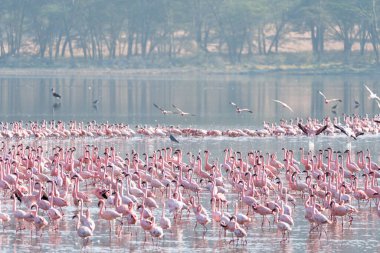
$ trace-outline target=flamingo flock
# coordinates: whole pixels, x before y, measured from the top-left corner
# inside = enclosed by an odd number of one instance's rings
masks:
[[[327,117],[320,121],[316,119],[309,118],[305,120],[299,118],[292,120],[282,120],[278,123],[272,123],[264,122],[262,129],[204,129],[192,127],[168,126],[139,126],[131,127],[127,124],[121,123],[99,123],[92,121],[87,123],[72,121],[68,123],[58,120],[36,122],[31,121],[26,123],[21,121],[8,123],[9,122],[0,122],[0,136],[8,140],[36,139],[41,140],[55,138],[65,139],[74,138],[87,138],[105,137],[109,138],[158,137],[178,136],[187,137],[218,137],[222,136],[229,137],[264,137],[301,136],[305,135],[310,136],[322,134],[328,136],[336,136],[342,133],[354,139],[363,134],[370,135],[377,135],[380,131],[380,118],[376,117],[370,118],[368,116],[362,117],[345,115],[342,119],[338,117],[331,118]]]
[[[0,193],[3,197],[0,203],[0,218],[4,231],[13,230],[17,233],[28,231],[36,237],[42,237],[44,233],[59,233],[63,219],[71,224],[84,245],[88,245],[100,226],[108,226],[109,234],[122,238],[129,233],[132,238],[144,233],[144,242],[151,240],[157,245],[172,233],[173,227],[181,227],[187,230],[201,232],[203,239],[207,237],[211,228],[219,230],[220,239],[229,245],[254,243],[251,234],[253,229],[269,230],[280,244],[291,240],[291,232],[296,227],[295,216],[301,214],[309,225],[309,233],[321,239],[329,237],[328,226],[340,226],[342,230],[349,229],[361,211],[375,208],[380,217],[380,187],[377,183],[380,167],[372,158],[370,150],[365,150],[354,153],[350,150],[341,151],[329,148],[315,152],[303,150],[289,150],[284,148],[278,152],[270,153],[260,150],[252,150],[245,154],[229,147],[215,157],[207,150],[193,154],[173,147],[164,147],[149,153],[139,153],[132,149],[122,158],[115,146],[107,146],[102,150],[91,143],[80,147],[68,146],[55,146],[51,152],[38,145],[24,146],[23,142],[4,142],[0,154]],[[12,206],[11,210],[5,210],[3,206]],[[193,226],[183,226],[184,220]],[[223,156],[223,161],[219,161],[219,156]]]

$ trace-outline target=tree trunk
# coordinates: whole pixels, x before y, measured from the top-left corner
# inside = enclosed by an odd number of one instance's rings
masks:
[[[58,59],[59,55],[60,47],[62,39],[62,32],[59,32],[58,38],[55,46],[55,59]]]
[[[133,45],[134,37],[134,33],[130,32],[128,34],[128,43],[127,58],[130,58],[131,57],[133,52],[132,53]]]

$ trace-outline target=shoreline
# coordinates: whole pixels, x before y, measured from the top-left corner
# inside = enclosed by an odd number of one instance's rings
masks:
[[[126,76],[130,75],[139,76],[153,75],[153,76],[193,74],[206,75],[361,75],[365,74],[376,75],[380,75],[380,67],[376,66],[355,67],[338,65],[317,67],[309,67],[289,65],[276,66],[260,65],[245,67],[238,65],[227,66],[216,68],[198,67],[188,66],[184,67],[162,68],[136,68],[88,67],[71,68],[59,67],[38,67],[26,68],[20,67],[12,68],[8,67],[0,68],[0,75],[4,77],[27,76],[112,76]]]

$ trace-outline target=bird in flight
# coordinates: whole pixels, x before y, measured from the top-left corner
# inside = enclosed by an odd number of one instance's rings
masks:
[[[298,123],[298,127],[302,130],[302,132],[309,136],[315,135],[319,135],[320,134],[327,129],[328,125],[325,125],[315,130],[308,128],[310,127],[304,126],[300,123]]]
[[[61,95],[55,92],[54,88],[51,88],[51,90],[53,97],[58,98],[56,99],[61,99]]]
[[[97,107],[99,103],[99,99],[96,99],[92,101],[92,107],[96,112],[98,108]]]
[[[343,133],[349,137],[351,137],[356,140],[358,136],[365,134],[363,132],[359,132],[355,133],[350,127],[346,127],[340,126],[334,124],[334,127],[338,129]]]
[[[284,107],[288,109],[292,112],[294,112],[292,108],[290,106],[283,102],[279,100],[272,100],[275,102],[280,104]]]
[[[327,104],[331,102],[342,102],[342,100],[337,98],[330,99],[326,99],[328,98],[320,91],[319,90],[319,94],[324,98],[325,102],[325,104]]]
[[[354,109],[358,108],[360,105],[360,103],[356,100],[354,101],[355,105]]]
[[[179,142],[171,133],[169,137],[172,142],[179,143]]]
[[[368,99],[375,99],[379,101],[380,101],[380,98],[376,95],[378,94],[376,94],[370,90],[368,86],[364,84],[365,88],[368,90],[369,94]]]
[[[153,104],[154,106],[161,111],[161,113],[166,115],[167,114],[173,114],[173,111],[163,109],[163,108],[154,103]]]
[[[231,105],[235,107],[237,113],[246,112],[253,113],[253,111],[247,108],[241,108],[236,105],[236,103],[232,102],[230,102]]]
[[[380,101],[378,100],[376,100],[378,108],[380,109]]]
[[[175,105],[173,103],[172,105],[174,109],[175,107],[176,111],[172,113],[176,114],[180,114],[182,116],[195,116],[197,115],[186,112],[183,111]]]

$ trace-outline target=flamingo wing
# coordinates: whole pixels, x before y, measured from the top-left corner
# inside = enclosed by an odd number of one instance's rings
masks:
[[[319,90],[319,94],[326,100],[327,99],[325,95],[320,91]]]
[[[316,131],[316,135],[319,135],[320,134],[327,129],[328,125],[325,125],[323,126]]]
[[[294,112],[292,108],[290,106],[283,102],[279,100],[272,100],[275,102],[279,103],[283,106],[290,110],[290,111]]]
[[[298,125],[298,126],[302,131],[304,133],[307,135],[308,135],[308,132],[307,130],[304,126],[303,127],[301,123],[296,124]]]

